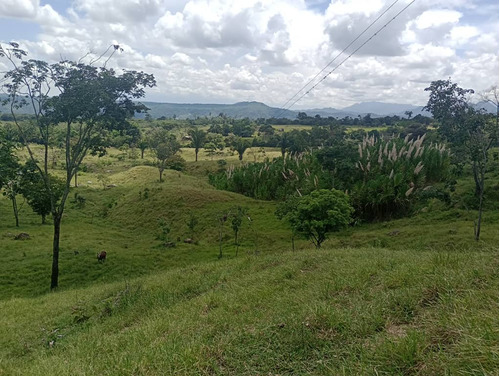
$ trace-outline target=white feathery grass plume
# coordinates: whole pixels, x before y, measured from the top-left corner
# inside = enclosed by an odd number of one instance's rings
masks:
[[[418,136],[414,143],[414,144],[417,149],[420,145],[420,136]]]
[[[318,185],[318,178],[316,174],[314,177],[314,184],[316,188]]]
[[[300,197],[302,197],[302,195],[299,189],[297,187],[296,190]]]
[[[421,138],[420,135],[417,139],[417,141],[415,143],[417,147],[421,147],[422,144],[425,138],[426,134],[424,134]]]
[[[387,142],[386,142],[384,150],[384,152],[383,152],[386,157],[388,156],[388,147],[389,143]]]
[[[367,160],[371,158],[371,154],[369,149],[367,149]]]
[[[413,145],[412,143],[408,150],[406,154],[407,158],[412,158],[412,152],[414,151],[415,147],[414,143]]]
[[[397,151],[395,143],[393,143],[393,147],[391,153],[391,158],[394,163],[397,159]]]
[[[422,190],[425,191],[426,191],[432,188],[432,186],[427,186]]]
[[[362,145],[360,144],[358,144],[358,150],[360,159],[362,158],[363,154],[362,150],[363,152]]]
[[[398,154],[398,158],[401,158],[405,150],[404,146],[402,146]]]
[[[405,195],[406,197],[410,196],[414,189],[412,186],[411,188],[406,191]]]
[[[422,161],[419,161],[417,165],[414,170],[414,174],[417,175],[420,173],[424,166],[422,163]]]
[[[416,154],[416,157],[421,157],[423,154],[425,147],[420,147]]]
[[[394,169],[391,169],[390,176],[389,174],[389,179],[392,179],[394,176]]]
[[[284,172],[282,170],[282,175],[285,180],[288,180],[288,178]]]
[[[369,160],[366,166],[367,171],[370,172],[371,164],[371,163]]]
[[[407,134],[404,140],[405,143],[408,143],[409,138],[411,135],[411,133]]]
[[[362,164],[361,161],[358,161],[359,165],[359,167],[364,173],[364,169]]]
[[[382,154],[383,153],[379,152],[378,157],[378,162],[381,168],[383,165],[383,163]]]
[[[230,165],[226,170],[226,175],[229,180],[231,178],[234,171],[234,165]]]

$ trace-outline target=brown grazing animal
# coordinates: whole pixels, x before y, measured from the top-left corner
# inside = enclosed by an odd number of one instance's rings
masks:
[[[105,251],[101,251],[101,252],[97,254],[97,259],[99,262],[104,261],[105,261],[107,254]]]

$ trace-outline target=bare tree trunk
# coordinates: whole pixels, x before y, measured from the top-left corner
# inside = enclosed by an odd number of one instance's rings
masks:
[[[58,266],[59,260],[59,252],[60,232],[60,228],[61,224],[62,214],[57,214],[53,216],[54,222],[54,227],[53,248],[52,269],[51,280],[51,284],[50,288],[52,290],[58,287],[59,265]]]
[[[475,227],[475,240],[478,241],[479,241],[481,226],[482,212],[483,196],[481,192],[480,201],[478,215],[477,225]]]
[[[198,160],[198,156],[199,150],[197,147],[195,150],[195,162],[199,161]]]
[[[16,227],[19,227],[19,217],[17,203],[16,196],[14,193],[11,198],[13,208],[15,219]]]
[[[473,175],[475,183],[475,194],[478,198],[480,196],[481,192],[481,183],[479,175],[479,169],[477,165],[476,161],[473,161]]]
[[[77,186],[77,181],[78,171],[76,171],[74,177],[74,186],[77,187],[78,185]]]
[[[483,206],[484,186],[484,171],[481,172],[481,177],[479,197],[479,202],[478,217],[477,224],[475,227],[475,240],[479,242],[480,235],[481,225]]]

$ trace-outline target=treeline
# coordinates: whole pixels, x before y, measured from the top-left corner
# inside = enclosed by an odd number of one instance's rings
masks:
[[[281,119],[261,119],[254,121],[247,119],[235,119],[229,118],[222,114],[214,117],[206,117],[194,119],[154,119],[147,117],[143,120],[133,120],[121,123],[108,131],[102,141],[103,150],[110,147],[119,148],[138,149],[142,159],[147,148],[153,150],[154,139],[159,130],[178,134],[179,141],[182,145],[199,149],[204,148],[209,155],[214,155],[220,152],[226,147],[232,148],[243,160],[243,154],[248,147],[279,147],[284,155],[285,150],[295,153],[322,146],[328,146],[332,141],[331,134],[344,134],[349,128],[341,125],[337,119],[305,116],[300,113],[296,121],[292,121],[293,124],[312,124],[311,130],[297,130],[287,131],[285,126],[281,128],[272,124],[279,123]],[[28,114],[24,115],[17,120],[22,123],[23,133],[20,134],[14,122],[0,122],[4,138],[11,142],[30,143],[43,145],[44,141],[37,127]],[[426,133],[426,125],[412,119],[402,119],[398,117],[392,117],[382,124],[388,127],[385,133],[406,135],[410,133],[415,137]],[[62,147],[65,141],[66,131],[63,125],[52,126],[49,143],[53,147]],[[203,127],[209,129],[198,135],[198,142],[193,142],[191,131]],[[350,138],[361,140],[365,132],[361,130],[350,131]],[[379,138],[380,132],[374,128],[368,133]],[[370,118],[368,114],[363,118],[365,122]],[[289,125],[291,120],[286,120]]]
[[[258,124],[287,125],[291,124],[296,125],[323,126],[334,126],[338,125],[349,126],[375,127],[386,126],[391,126],[410,120],[414,123],[429,125],[433,119],[419,114],[413,117],[412,118],[413,113],[409,111],[406,118],[395,115],[391,116],[377,117],[372,117],[372,114],[367,114],[364,116],[359,115],[356,117],[346,116],[342,118],[337,118],[332,116],[322,117],[319,115],[309,116],[304,112],[299,112],[296,119],[291,120],[287,118],[278,118],[258,119]]]

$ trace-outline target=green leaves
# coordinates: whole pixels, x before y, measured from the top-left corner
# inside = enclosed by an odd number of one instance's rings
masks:
[[[423,109],[431,112],[435,120],[439,121],[439,132],[443,134],[449,141],[455,142],[459,140],[462,142],[466,137],[463,126],[466,118],[472,109],[468,102],[470,96],[475,91],[471,89],[464,89],[449,80],[439,80],[431,82],[431,85],[424,90],[429,91],[430,95],[427,104]]]
[[[348,196],[342,192],[334,189],[330,190],[324,189],[312,191],[309,195],[299,197],[295,197],[279,206],[276,215],[280,218],[287,219],[291,226],[294,232],[302,234],[311,240],[316,247],[320,248],[321,244],[326,240],[327,233],[338,231],[345,227],[350,223],[353,210],[349,202]]]

